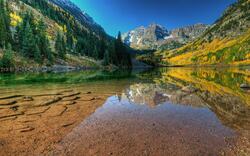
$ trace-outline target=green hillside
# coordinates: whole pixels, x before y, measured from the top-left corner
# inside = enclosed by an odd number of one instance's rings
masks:
[[[34,1],[26,0],[0,0],[0,61],[1,68],[34,67],[48,66],[55,65],[62,65],[96,67],[100,66],[115,65],[121,67],[130,67],[131,65],[130,56],[119,38],[115,39],[109,36],[101,29],[84,24],[76,19],[74,15],[58,6],[46,0],[38,0]]]

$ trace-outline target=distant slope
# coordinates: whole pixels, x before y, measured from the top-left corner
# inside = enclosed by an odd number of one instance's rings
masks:
[[[218,19],[202,36],[191,43],[178,49],[162,52],[158,51],[155,55],[162,58],[161,63],[169,65],[210,65],[214,64],[229,65],[250,65],[250,0],[239,0],[230,6],[224,13],[221,18]]]
[[[105,33],[103,28],[94,21],[92,17],[90,17],[87,13],[83,11],[77,6],[69,0],[48,0],[51,2],[55,4],[71,14],[83,25],[87,27],[92,30],[92,31],[100,34],[101,33]]]

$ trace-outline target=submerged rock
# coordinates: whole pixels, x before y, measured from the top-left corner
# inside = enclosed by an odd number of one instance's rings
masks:
[[[1,101],[0,106],[6,106],[13,105],[17,103],[17,101],[4,101],[6,102],[2,102]]]
[[[0,100],[3,100],[15,98],[22,97],[24,95],[13,95],[5,97],[0,97]]]
[[[24,128],[20,130],[20,132],[25,133],[25,132],[29,132],[35,130],[35,128],[31,127],[27,126],[29,127],[24,127]]]
[[[48,106],[57,102],[61,101],[63,98],[61,97],[55,97],[54,99],[50,100],[39,105],[37,106]]]

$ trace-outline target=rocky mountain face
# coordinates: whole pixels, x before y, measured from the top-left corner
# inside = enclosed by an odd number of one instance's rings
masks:
[[[160,42],[164,41],[169,35],[169,34],[168,30],[160,25],[154,24],[152,24],[147,27],[144,27],[142,26],[135,29],[122,35],[122,38],[124,42],[125,43],[131,47],[137,49],[154,49],[158,47]]]
[[[168,45],[172,45],[174,41],[176,43],[180,43],[177,45],[181,45],[195,39],[203,33],[209,27],[206,25],[202,24],[198,24],[181,28],[175,29],[169,31],[164,27],[160,25],[156,24],[152,24],[147,27],[143,27],[143,26],[137,28],[122,35],[122,38],[124,42],[125,43],[131,47],[137,49],[151,49],[149,50],[156,49],[162,49],[160,48],[165,47]]]
[[[177,39],[181,42],[185,42],[194,40],[195,39],[205,32],[208,27],[208,25],[202,24],[196,24],[194,25],[188,26],[180,28],[174,29],[171,31],[171,37]]]
[[[75,4],[69,0],[48,0],[52,3],[58,6],[67,11],[77,19],[81,24],[86,26],[87,27],[88,27],[93,31],[97,33],[104,33],[104,29],[94,21],[92,17],[87,14],[87,13],[83,11]]]

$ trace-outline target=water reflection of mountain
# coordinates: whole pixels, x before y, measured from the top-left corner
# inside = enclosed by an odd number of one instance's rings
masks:
[[[154,107],[165,102],[169,100],[169,96],[167,90],[164,89],[159,86],[159,85],[147,83],[143,84],[144,83],[138,83],[140,84],[135,84],[128,87],[130,88],[126,89],[125,93],[130,101],[130,102],[143,105],[147,105],[153,108]]]
[[[153,108],[160,104],[164,103],[169,102],[176,104],[186,105],[194,107],[201,107],[208,108],[215,113],[220,120],[226,125],[233,128],[237,129],[241,129],[250,130],[250,99],[249,92],[240,89],[240,83],[249,83],[249,76],[250,74],[248,70],[236,70],[234,69],[221,72],[222,71],[210,70],[203,70],[185,69],[179,68],[177,69],[173,69],[165,70],[164,72],[160,71],[161,77],[154,78],[154,83],[140,83],[129,86],[125,91],[128,98],[132,103],[148,105]]]

